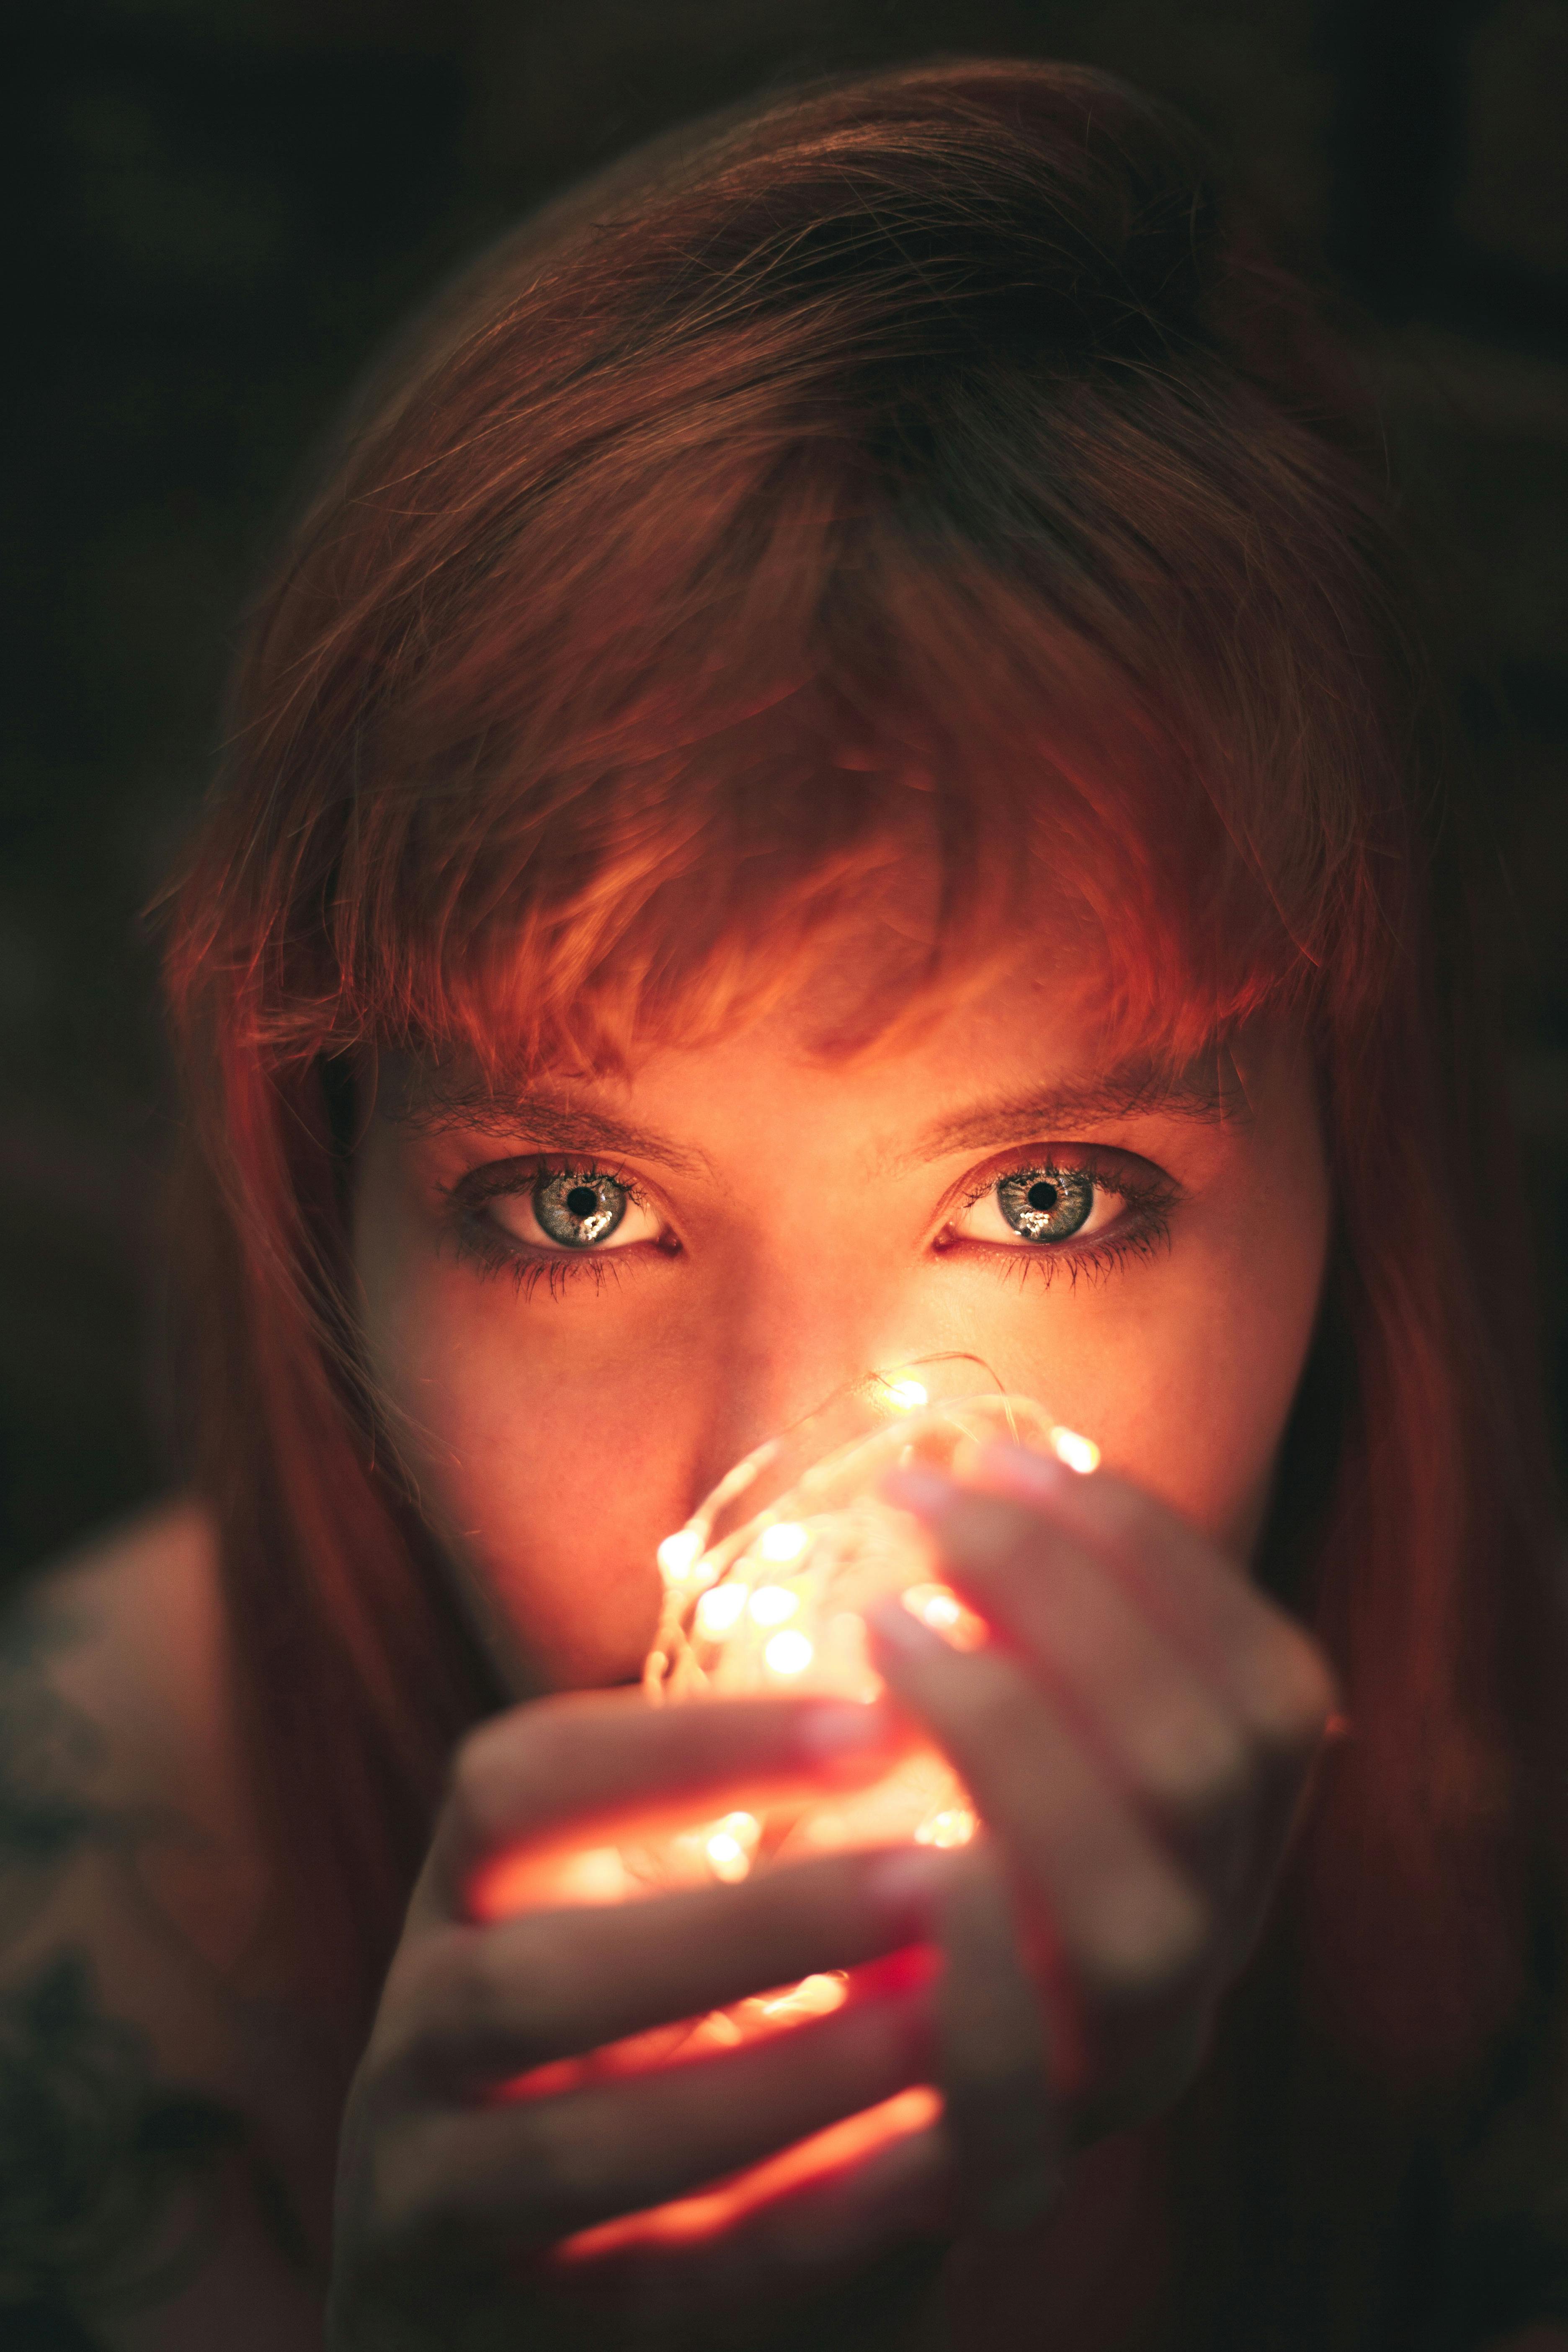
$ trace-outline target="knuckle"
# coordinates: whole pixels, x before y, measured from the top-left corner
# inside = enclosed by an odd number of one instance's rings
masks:
[[[1170,1873],[1152,1866],[1139,1872],[1119,1874],[1101,1889],[1089,1925],[1084,1963],[1098,2000],[1111,2009],[1134,2008],[1163,1997],[1194,1977],[1209,1948],[1214,1927],[1206,1906],[1194,1891]]]
[[[1079,1507],[1097,1523],[1101,1538],[1121,1552],[1141,1551],[1158,1531],[1162,1517],[1152,1500],[1138,1488],[1103,1472],[1093,1477],[1075,1483],[1070,1490]]]
[[[443,2021],[447,2044],[458,2048],[468,2062],[481,2069],[489,2063],[521,2070],[547,2038],[549,2021],[561,2011],[564,1989],[552,1962],[547,1942],[532,1930],[531,1923],[521,1921],[510,1926],[505,1937],[481,1931],[470,1942],[462,1966],[453,1970],[447,1989]]]
[[[502,1794],[515,1766],[516,1735],[504,1743],[499,1725],[485,1723],[466,1734],[454,1751],[448,1776],[448,1803],[461,1825],[476,1843],[484,1842],[489,1832],[503,1825]]]
[[[514,2147],[518,2176],[526,2185],[524,2194],[550,2230],[568,2227],[582,2215],[597,2210],[604,2200],[607,2169],[600,2132],[595,2128],[590,2103],[542,2101],[527,2111]]]
[[[512,1836],[531,1814],[527,1793],[553,1786],[572,1786],[577,1757],[574,1726],[543,1702],[521,1712],[513,1712],[480,1725],[465,1735],[455,1750],[449,1776],[449,1801],[471,1843],[481,1846]]]
[[[940,1531],[942,1549],[963,1567],[982,1575],[1014,1570],[1037,1549],[1040,1535],[1039,1519],[1026,1506],[1005,1497],[976,1492],[963,1492],[942,1517]]]
[[[1148,1792],[1161,1812],[1182,1826],[1195,1828],[1237,1808],[1247,1796],[1252,1776],[1247,1743],[1239,1729],[1216,1714],[1185,1712],[1151,1718],[1144,1730],[1142,1769]]]
[[[1028,1757],[1035,1751],[1039,1737],[1043,1705],[1048,1706],[1040,1691],[1011,1660],[984,1648],[973,1654],[963,1690],[976,1721],[999,1756]]]
[[[445,2217],[451,2201],[451,2168],[441,2160],[440,2136],[425,2123],[382,2134],[373,2156],[370,2208],[375,2237],[393,2244],[421,2235]]]
[[[372,2040],[370,2085],[378,2105],[386,2107],[426,2089],[442,2072],[471,2031],[467,1993],[469,1973],[462,1943],[473,1931],[458,1928],[433,1937],[399,1955],[388,1982],[388,1994]]]
[[[1254,1680],[1248,1706],[1248,1724],[1255,1743],[1266,1758],[1294,1762],[1314,1748],[1337,1700],[1332,1671],[1320,1648],[1305,1635],[1283,1629],[1279,1639],[1270,1646]]]

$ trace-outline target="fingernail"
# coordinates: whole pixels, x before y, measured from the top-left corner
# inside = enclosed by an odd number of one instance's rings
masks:
[[[892,1729],[888,1708],[874,1703],[827,1701],[804,1711],[795,1729],[795,1745],[806,1762],[814,1766],[849,1761],[887,1749],[891,1742]]]
[[[914,1465],[891,1469],[881,1483],[885,1497],[920,1517],[930,1518],[939,1517],[951,1504],[958,1489],[954,1481],[941,1472],[925,1465]]]

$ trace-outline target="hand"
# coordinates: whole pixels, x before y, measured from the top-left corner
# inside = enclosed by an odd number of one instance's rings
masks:
[[[1049,2204],[1068,2150],[1159,2111],[1196,2073],[1217,2000],[1253,1947],[1334,1700],[1333,1678],[1318,1645],[1204,1538],[1158,1503],[1105,1474],[1081,1477],[1049,1457],[999,1447],[984,1454],[965,1484],[926,1471],[896,1474],[887,1491],[931,1531],[948,1580],[992,1631],[986,1645],[961,1654],[893,1602],[871,1618],[878,1669],[965,1779],[988,1834],[962,1857],[967,1873],[942,1894],[938,1924],[949,1958],[941,1994],[946,2122],[964,2210],[982,2224],[1017,2226]]]
[[[919,1850],[831,1856],[744,1881],[605,1907],[558,1907],[563,1860],[621,1836],[868,1783],[888,1770],[901,1740],[895,1711],[816,1699],[754,1700],[657,1710],[630,1692],[542,1700],[485,1725],[466,1740],[348,2105],[341,2161],[330,2341],[343,2352],[477,2352],[481,2346],[546,2343],[567,2287],[636,2297],[637,2320],[658,2310],[683,2346],[711,2305],[797,2294],[865,2262],[933,2214],[942,2189],[941,2131],[918,2129],[829,2179],[787,2184],[763,2171],[732,2195],[721,2231],[631,2247],[607,2263],[572,2263],[574,2233],[679,2198],[930,2079],[929,1995],[921,1969],[883,1958],[910,1946],[947,1858]],[[855,1969],[850,2000],[835,2013],[741,2049],[637,2073],[561,2063],[818,1971]],[[583,2320],[568,2314],[561,2336],[582,2347]],[[543,2068],[528,2096],[497,2093]]]

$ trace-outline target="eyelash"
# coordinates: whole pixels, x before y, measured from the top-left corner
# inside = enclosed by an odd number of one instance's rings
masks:
[[[532,1250],[527,1244],[507,1236],[483,1214],[485,1204],[492,1199],[531,1192],[542,1180],[567,1172],[609,1176],[639,1208],[652,1208],[647,1193],[627,1171],[597,1158],[587,1168],[579,1160],[542,1155],[497,1164],[473,1171],[445,1190],[449,1231],[456,1252],[487,1279],[510,1274],[517,1297],[527,1300],[544,1283],[552,1299],[562,1297],[574,1283],[586,1276],[600,1289],[607,1279],[620,1277],[622,1252]]]
[[[1111,1173],[1095,1158],[1062,1162],[1023,1156],[993,1167],[961,1197],[953,1213],[974,1205],[1016,1168],[1038,1168],[1044,1172],[1089,1176],[1098,1188],[1121,1201],[1130,1213],[1122,1225],[1087,1243],[1011,1248],[958,1237],[947,1246],[982,1249],[1003,1280],[1051,1282],[1065,1274],[1070,1283],[1100,1280],[1129,1259],[1150,1259],[1170,1243],[1170,1212],[1180,1189],[1162,1176],[1143,1184]],[[542,1156],[481,1168],[444,1189],[449,1229],[455,1250],[486,1279],[510,1274],[518,1298],[531,1299],[542,1283],[556,1299],[579,1279],[591,1279],[597,1290],[621,1275],[620,1252],[539,1252],[504,1234],[482,1213],[489,1200],[530,1191],[543,1178],[581,1171],[579,1162]],[[611,1177],[640,1208],[651,1207],[647,1194],[628,1172],[596,1160],[588,1172]]]

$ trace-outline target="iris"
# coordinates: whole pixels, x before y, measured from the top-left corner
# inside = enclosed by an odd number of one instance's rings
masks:
[[[1094,1206],[1094,1180],[1084,1171],[1049,1168],[1016,1170],[997,1183],[996,1198],[1005,1220],[1030,1243],[1048,1243],[1071,1237],[1087,1223]]]
[[[568,1248],[587,1249],[605,1239],[616,1231],[626,1216],[629,1197],[625,1188],[613,1178],[599,1171],[566,1171],[539,1179],[532,1194],[532,1208],[540,1227],[554,1241]]]

